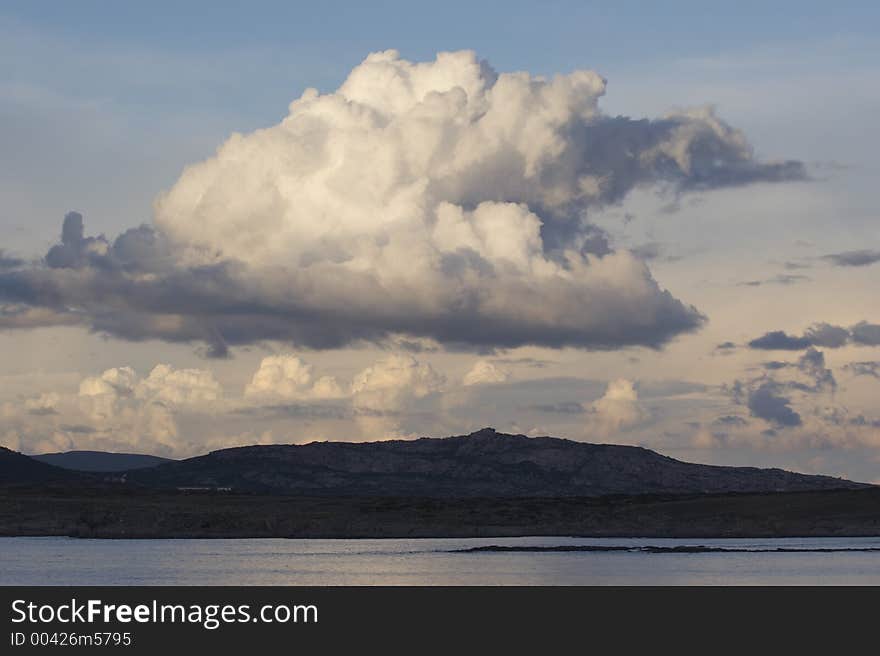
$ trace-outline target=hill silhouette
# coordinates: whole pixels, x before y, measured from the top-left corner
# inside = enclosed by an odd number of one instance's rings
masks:
[[[0,484],[7,485],[35,485],[51,483],[77,482],[81,480],[81,476],[74,472],[45,463],[6,448],[0,446]]]
[[[30,457],[36,460],[69,470],[92,472],[119,472],[157,466],[157,465],[174,461],[167,458],[150,455],[96,451],[78,451],[73,451],[35,455]]]
[[[751,492],[782,492],[867,487],[844,479],[794,473],[778,469],[716,466],[686,463],[640,447],[576,442],[558,438],[503,434],[487,428],[468,435],[365,443],[318,442],[302,445],[260,445],[219,450],[206,455],[129,472],[127,480],[151,487],[226,489],[233,491],[321,496],[472,497],[551,497],[655,494]]]

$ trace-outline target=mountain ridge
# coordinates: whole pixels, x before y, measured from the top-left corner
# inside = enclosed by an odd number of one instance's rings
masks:
[[[0,484],[15,485],[30,484],[65,483],[81,481],[81,477],[78,473],[48,464],[7,448],[0,446]]]
[[[301,445],[256,445],[217,450],[205,455],[126,473],[129,481],[150,487],[219,489],[262,493],[336,496],[519,497],[601,496],[615,494],[762,492],[864,488],[870,485],[831,477],[796,473],[776,468],[733,467],[687,463],[642,447],[578,442],[549,436],[535,437],[505,434],[486,428],[467,435],[372,442],[312,442]]]
[[[156,466],[174,460],[153,455],[86,450],[73,450],[71,451],[40,454],[29,456],[35,460],[73,471],[96,472],[120,472]]]

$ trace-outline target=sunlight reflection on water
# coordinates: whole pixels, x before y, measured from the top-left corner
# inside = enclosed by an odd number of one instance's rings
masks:
[[[315,539],[125,540],[88,540],[64,538],[0,538],[0,585],[509,585],[812,585],[880,585],[880,553],[862,552],[811,553],[708,553],[562,552],[451,553],[456,550],[489,545],[526,546],[584,545],[657,546],[696,545],[754,549],[796,548],[817,549],[880,548],[880,538],[694,539],[650,539],[531,537],[525,538],[319,540]]]

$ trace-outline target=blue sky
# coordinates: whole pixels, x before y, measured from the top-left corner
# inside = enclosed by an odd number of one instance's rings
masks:
[[[637,184],[615,201],[590,205],[587,219],[616,253],[640,253],[650,280],[705,315],[703,326],[655,350],[638,344],[605,350],[539,344],[480,354],[435,344],[414,353],[407,339],[324,348],[265,338],[231,345],[231,359],[206,360],[197,340],[163,339],[159,332],[134,339],[78,323],[82,310],[58,317],[37,306],[30,315],[0,296],[0,442],[28,451],[108,446],[102,439],[129,439],[108,447],[183,456],[234,443],[454,433],[492,424],[504,430],[641,444],[694,461],[776,466],[880,480],[879,352],[852,332],[860,324],[880,325],[876,296],[878,264],[838,266],[827,256],[861,250],[880,253],[877,190],[880,99],[880,4],[865,2],[606,2],[285,3],[0,1],[0,143],[9,156],[0,165],[0,276],[7,261],[24,260],[33,268],[5,279],[47,275],[42,258],[58,240],[61,218],[72,209],[84,214],[85,236],[115,236],[139,225],[174,227],[184,246],[215,229],[237,238],[241,231],[186,209],[192,164],[210,160],[231,135],[270,127],[270,137],[307,86],[339,99],[338,88],[369,53],[395,48],[406,61],[431,63],[438,51],[473,50],[499,72],[524,71],[539,77],[593,68],[609,82],[597,106],[607,116],[657,119],[672,111],[713,105],[723,123],[741,131],[748,165],[796,159],[809,175],[789,181],[671,192],[661,184]],[[282,169],[286,158],[260,149],[216,201],[216,213],[266,201],[243,182],[261,170],[279,190],[297,174]],[[843,345],[823,346],[821,368],[798,351],[761,351],[747,343],[773,330],[797,337],[821,322],[851,331]],[[277,215],[258,216],[247,226],[272,256],[300,254],[299,230],[314,220],[290,219],[301,205],[295,194],[286,212],[286,230],[273,237]],[[380,158],[338,187],[352,192],[387,183],[382,164],[392,164],[425,146],[417,140],[401,150],[385,136],[373,135]],[[787,400],[803,421],[782,426],[757,405],[763,399],[771,410]],[[175,218],[155,204],[169,188],[179,190]],[[262,394],[271,387],[285,391],[286,411]],[[705,130],[715,116],[693,108],[694,124]],[[397,205],[359,219],[366,227]],[[325,242],[314,242],[306,260],[313,261]],[[335,212],[348,199],[330,194]],[[829,388],[822,367],[831,371],[837,383]],[[254,255],[249,248],[238,248],[242,262]],[[284,151],[294,161],[302,142]],[[166,327],[182,319],[175,315],[158,321]],[[339,242],[331,261],[352,244]],[[741,141],[727,133],[726,148]]]
[[[34,135],[48,143],[23,152],[10,175],[21,183],[7,192],[16,197],[41,175],[58,177],[57,196],[44,190],[25,227],[15,233],[12,246],[47,245],[56,231],[55,218],[68,205],[88,207],[97,230],[112,232],[132,222],[127,213],[146,221],[153,194],[171,184],[185,164],[207,156],[231,131],[248,131],[276,122],[286,114],[288,103],[308,86],[331,92],[369,52],[395,47],[412,60],[427,60],[440,50],[473,49],[500,71],[524,70],[545,76],[589,67],[609,78],[609,90],[602,102],[606,111],[634,116],[659,115],[680,104],[717,103],[723,115],[747,131],[764,156],[814,158],[821,133],[852,131],[822,144],[822,156],[836,160],[859,158],[855,152],[868,146],[849,108],[803,90],[794,107],[794,95],[756,104],[749,95],[756,86],[777,94],[783,85],[815,84],[815,76],[844,77],[877,70],[880,54],[875,35],[880,11],[876,3],[768,2],[713,3],[707,2],[531,2],[360,3],[218,2],[155,3],[0,1],[0,75],[10,100],[4,108],[11,146]],[[111,188],[100,190],[59,170],[72,151]],[[843,81],[856,104],[873,92],[858,80]],[[808,114],[810,120],[834,124],[805,132],[793,127]],[[34,198],[7,203],[6,212],[18,215]],[[132,188],[130,172],[138,172],[139,185]]]
[[[6,23],[46,36],[71,41],[91,50],[161,52],[175,58],[261,49],[292,58],[291,84],[303,80],[324,90],[334,88],[365,53],[395,47],[408,57],[421,61],[440,50],[475,48],[501,70],[522,70],[548,74],[586,66],[609,72],[683,58],[701,58],[758,47],[826,41],[838,37],[875,39],[880,17],[880,6],[872,2],[735,2],[678,1],[658,3],[624,1],[606,2],[459,2],[264,2],[175,2],[125,3],[86,0],[72,3],[7,0],[0,4],[0,14]],[[239,78],[240,93],[231,92],[226,100],[243,114],[261,113],[246,102],[254,84]],[[259,92],[270,103],[285,100],[282,90]],[[63,71],[66,62],[54,62]]]
[[[766,42],[804,40],[838,34],[873,36],[880,10],[874,2],[827,3],[813,0],[764,2],[711,2],[697,0],[650,3],[619,0],[612,2],[522,2],[517,0],[473,2],[387,2],[355,3],[330,0],[320,3],[255,1],[247,3],[219,1],[157,2],[138,4],[85,0],[70,4],[38,0],[5,1],[1,4],[6,17],[60,33],[108,43],[150,44],[182,51],[227,48],[257,43],[280,45],[308,43],[323,51],[335,50],[350,54],[385,47],[391,40],[410,57],[423,57],[441,48],[456,49],[479,43],[504,67],[527,57],[531,68],[545,61],[555,70],[559,53],[583,55],[583,42],[588,41],[591,56],[601,63],[661,56],[699,55]]]

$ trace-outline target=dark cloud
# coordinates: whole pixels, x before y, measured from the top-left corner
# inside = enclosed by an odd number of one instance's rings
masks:
[[[837,388],[837,383],[832,371],[825,366],[824,353],[810,346],[795,363],[776,361],[768,362],[763,365],[770,373],[764,373],[758,377],[747,381],[736,380],[730,385],[722,385],[722,390],[728,393],[736,404],[747,406],[751,415],[773,423],[778,428],[798,426],[802,423],[801,416],[792,407],[792,399],[785,394],[790,391],[805,394],[833,393]],[[733,416],[715,419],[715,423],[726,424],[740,424],[740,418]],[[798,377],[793,379],[790,375],[781,378],[775,374],[784,370],[795,372]]]
[[[838,387],[832,371],[825,367],[825,361],[824,354],[813,347],[809,347],[803,355],[794,363],[783,361],[770,361],[762,363],[762,367],[771,372],[787,369],[795,369],[809,379],[812,383],[807,383],[796,381],[790,381],[778,384],[789,388],[804,392],[815,393],[825,391],[834,391]]]
[[[510,348],[530,344],[554,347],[572,346],[605,351],[635,344],[658,348],[678,334],[698,329],[705,317],[658,288],[644,321],[629,321],[630,310],[620,307],[624,314],[592,325],[538,321],[512,322],[502,316],[484,316],[476,293],[462,289],[453,311],[438,314],[394,310],[395,301],[376,279],[363,275],[332,273],[336,280],[322,279],[320,283],[338,289],[359,290],[362,297],[376,299],[375,308],[342,306],[290,294],[290,271],[280,268],[262,271],[258,278],[243,264],[225,260],[216,264],[185,267],[176,264],[165,239],[149,227],[132,228],[111,243],[102,237],[84,237],[81,216],[72,212],[65,217],[61,243],[49,250],[46,265],[0,272],[0,299],[18,307],[39,308],[53,312],[53,324],[83,322],[95,331],[131,341],[152,340],[205,343],[204,355],[225,358],[230,347],[274,339],[317,349],[335,348],[360,341],[378,343],[397,333],[432,338],[452,348],[475,349]]]
[[[109,245],[103,235],[96,237],[85,237],[83,218],[79,212],[70,212],[65,215],[62,226],[61,242],[50,248],[45,258],[46,265],[52,269],[65,268],[81,268],[89,264],[98,264],[107,253]]]
[[[812,386],[807,386],[801,387],[794,383],[789,383],[803,391],[816,392],[836,390],[837,384],[832,371],[825,367],[825,361],[823,353],[811,347],[799,359],[796,365],[799,371],[814,381]]]
[[[825,323],[816,323],[805,331],[804,337],[809,340],[810,344],[828,348],[838,348],[844,346],[847,342],[850,336],[850,332],[845,328]]]
[[[586,122],[572,122],[567,135],[568,144],[575,145],[578,179],[589,176],[603,180],[600,201],[605,204],[616,204],[635,186],[666,181],[674,193],[689,192],[748,185],[759,182],[784,182],[809,180],[804,163],[793,160],[769,163],[757,161],[751,148],[744,148],[741,139],[731,137],[736,132],[711,112],[701,112],[697,115],[684,114],[656,120],[630,118],[625,116],[603,117]],[[674,141],[685,150],[686,156],[663,149],[663,145]],[[560,162],[567,168],[572,162]],[[563,223],[570,226],[572,222],[567,219]],[[645,153],[640,158],[634,153]],[[550,176],[559,174],[551,171]]]
[[[603,229],[595,225],[584,222],[579,237],[581,241],[580,250],[583,253],[589,253],[594,255],[603,256],[613,252],[608,235]]]
[[[801,350],[814,346],[829,348],[840,348],[850,343],[858,345],[873,346],[880,345],[880,324],[871,324],[863,321],[849,328],[822,322],[814,324],[806,330],[803,336],[790,335],[782,331],[771,331],[749,342],[748,346],[753,349],[768,350]]]
[[[720,353],[722,355],[728,355],[732,353],[737,349],[737,345],[732,342],[729,341],[718,344],[713,351]]]
[[[752,340],[747,344],[751,349],[772,350],[801,350],[809,347],[811,343],[807,338],[791,336],[783,331],[771,331],[758,338]]]
[[[767,381],[749,393],[747,403],[748,408],[752,415],[775,424],[779,427],[790,427],[802,425],[801,416],[791,408],[791,400],[778,393],[778,385],[771,381]]]
[[[822,259],[831,262],[834,266],[853,267],[860,267],[870,265],[880,261],[880,251],[867,249],[862,250],[855,250],[825,255]]]
[[[876,346],[880,345],[880,324],[870,324],[863,321],[851,327],[851,335],[852,341],[856,344],[868,346]]]
[[[134,273],[159,273],[172,265],[170,248],[162,235],[149,226],[144,225],[126,230],[111,243],[102,235],[95,237],[85,237],[83,218],[79,212],[70,212],[64,216],[60,243],[50,248],[45,258],[46,266],[51,269],[69,269],[125,272]]]
[[[880,361],[864,361],[862,362],[854,362],[844,365],[844,369],[849,371],[856,376],[868,376],[880,379]]]
[[[752,416],[771,422],[778,428],[800,426],[802,422],[801,417],[791,406],[792,400],[785,394],[787,390],[809,394],[816,394],[824,392],[834,392],[838,387],[832,371],[826,367],[824,353],[810,346],[805,353],[795,363],[783,362],[774,362],[764,363],[764,368],[774,371],[785,369],[795,369],[810,382],[803,382],[803,378],[799,380],[778,380],[766,374],[746,382],[735,380],[731,386],[723,386],[722,389],[731,395],[735,403],[746,405]],[[729,423],[738,423],[739,418],[731,417]],[[715,423],[728,423],[720,417]]]

